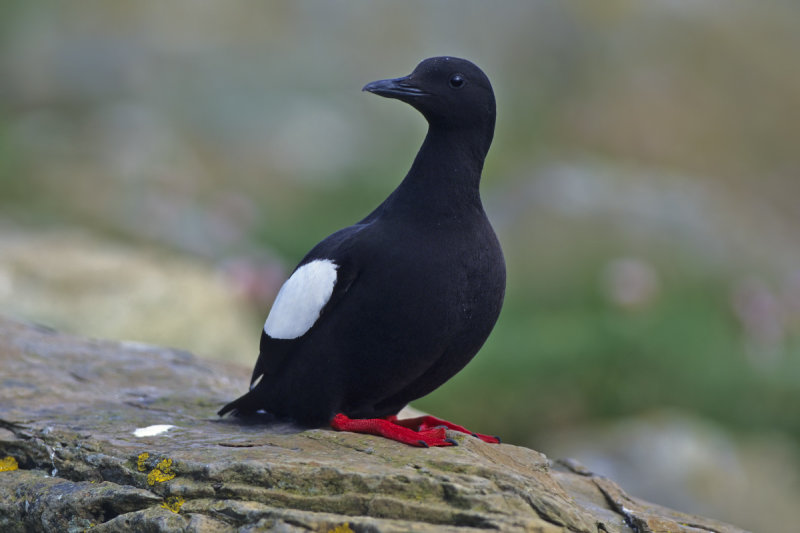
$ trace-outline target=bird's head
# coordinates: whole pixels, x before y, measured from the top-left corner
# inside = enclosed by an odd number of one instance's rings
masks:
[[[493,132],[496,112],[494,94],[488,78],[478,67],[469,61],[453,57],[434,57],[422,61],[409,76],[372,82],[364,86],[363,90],[382,96],[396,99],[408,103],[422,113],[432,127],[443,128],[476,128]]]

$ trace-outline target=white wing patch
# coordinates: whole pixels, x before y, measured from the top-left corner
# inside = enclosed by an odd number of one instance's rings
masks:
[[[281,339],[293,339],[299,337],[309,330],[317,320],[323,307],[331,297],[337,278],[336,271],[338,267],[332,260],[315,260],[298,268],[282,286],[277,296],[264,325],[264,332],[272,338]]]

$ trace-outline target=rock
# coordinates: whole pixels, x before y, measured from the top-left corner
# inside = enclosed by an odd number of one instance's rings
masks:
[[[0,459],[11,457],[0,471],[0,530],[5,532],[42,531],[299,531],[354,532],[455,531],[467,528],[543,532],[734,532],[742,530],[713,520],[680,513],[630,497],[616,484],[568,462],[554,465],[541,453],[512,445],[490,445],[463,434],[451,434],[461,445],[453,448],[413,448],[376,437],[319,429],[302,431],[291,426],[262,420],[243,421],[217,418],[214,412],[247,384],[248,369],[198,359],[189,353],[139,344],[88,340],[0,318]]]

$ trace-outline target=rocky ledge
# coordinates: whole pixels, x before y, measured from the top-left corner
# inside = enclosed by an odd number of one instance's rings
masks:
[[[241,392],[247,381],[249,370],[201,360],[185,352],[139,344],[81,339],[0,317],[0,528],[4,532],[51,531],[263,531],[378,532],[490,530],[542,532],[736,532],[742,530],[710,519],[680,513],[629,496],[617,484],[567,461],[554,464],[537,451],[510,445],[490,445],[466,435],[453,434],[459,447],[418,449],[374,437],[323,430],[300,431],[285,425],[217,419],[214,411]]]

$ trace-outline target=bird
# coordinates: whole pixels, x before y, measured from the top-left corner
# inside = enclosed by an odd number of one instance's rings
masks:
[[[249,391],[220,409],[219,415],[249,416],[260,411],[301,425],[377,435],[413,446],[453,446],[457,441],[447,437],[447,429],[467,433],[489,443],[498,443],[500,438],[472,432],[461,426],[429,415],[400,420],[397,413],[410,402],[429,394],[461,370],[479,351],[498,320],[505,294],[506,270],[502,248],[483,208],[479,188],[484,162],[493,138],[496,118],[495,97],[489,78],[469,60],[446,56],[425,59],[407,76],[370,82],[361,90],[411,105],[427,119],[428,131],[409,171],[392,193],[363,219],[328,236],[311,249],[280,288],[265,322]]]

